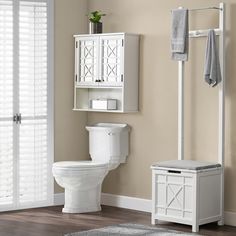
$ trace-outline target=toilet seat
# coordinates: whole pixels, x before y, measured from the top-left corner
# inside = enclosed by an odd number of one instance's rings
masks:
[[[58,173],[63,174],[67,174],[71,173],[75,174],[76,172],[81,173],[81,171],[85,171],[103,169],[107,169],[108,167],[108,163],[99,162],[89,161],[60,161],[62,162],[57,162],[53,164],[53,173],[56,174]]]
[[[108,165],[109,164],[101,162],[87,161],[63,161],[59,162],[56,162],[52,165],[57,168],[61,168],[78,169],[91,168],[104,167]]]

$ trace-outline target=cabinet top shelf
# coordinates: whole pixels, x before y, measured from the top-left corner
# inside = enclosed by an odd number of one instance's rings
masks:
[[[117,32],[115,33],[106,33],[92,34],[82,34],[72,35],[75,37],[91,36],[110,36],[115,35],[113,36],[118,35],[124,35],[135,36],[139,36],[139,34],[129,33],[121,32]]]

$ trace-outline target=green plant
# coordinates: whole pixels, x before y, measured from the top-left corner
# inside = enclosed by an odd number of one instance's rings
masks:
[[[103,13],[100,12],[102,11],[94,11],[88,14],[89,20],[91,22],[95,23],[99,23],[101,19],[101,17],[107,15]]]

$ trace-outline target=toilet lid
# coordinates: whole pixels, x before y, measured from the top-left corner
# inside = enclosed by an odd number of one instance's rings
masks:
[[[53,167],[59,168],[74,169],[78,170],[79,169],[98,168],[96,167],[107,167],[108,164],[106,163],[90,161],[64,161],[60,162],[57,162],[53,164]]]

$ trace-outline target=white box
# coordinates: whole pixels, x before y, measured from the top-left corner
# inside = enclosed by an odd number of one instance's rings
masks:
[[[117,100],[115,99],[92,99],[94,100],[90,100],[90,105],[91,109],[104,110],[116,110],[117,108]]]
[[[155,220],[159,220],[180,223],[190,225],[192,225],[192,232],[198,232],[199,226],[205,224],[222,220],[221,210],[222,172],[222,167],[211,168],[207,169],[195,170],[183,169],[179,168],[163,167],[153,165],[152,167],[152,224],[156,224]]]

